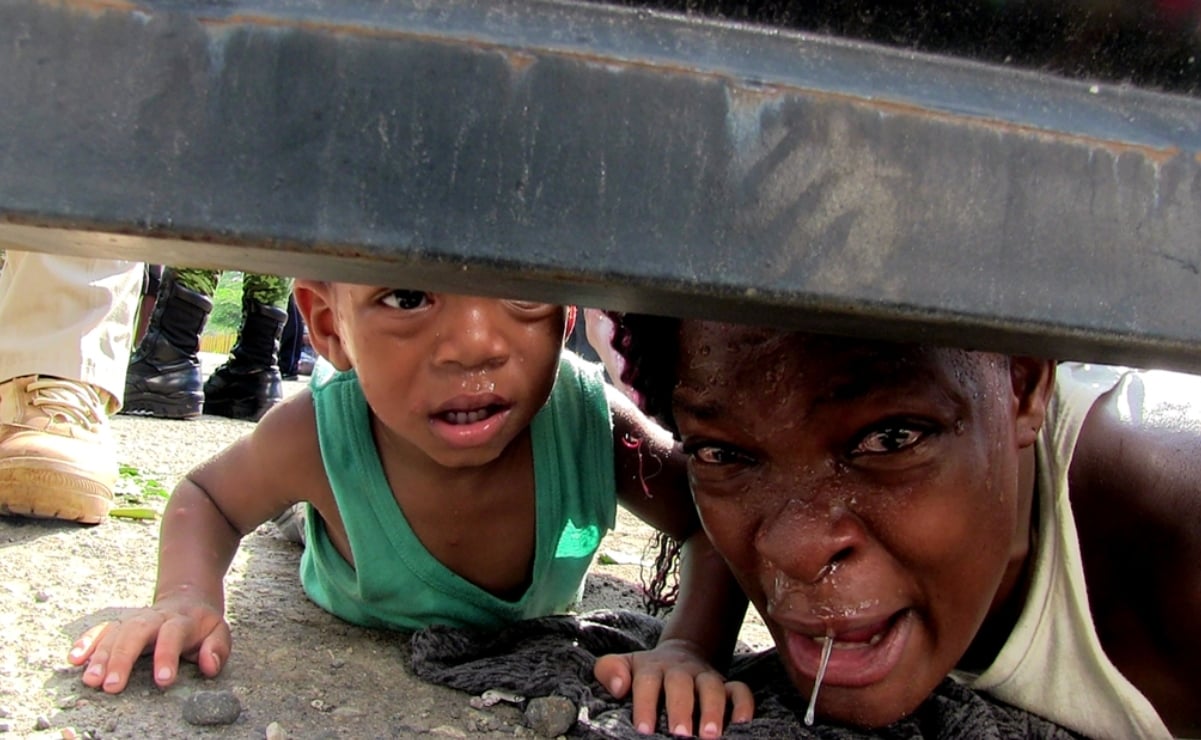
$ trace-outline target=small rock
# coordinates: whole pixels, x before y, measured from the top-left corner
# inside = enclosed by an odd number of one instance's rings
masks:
[[[242,710],[240,702],[233,692],[226,690],[198,691],[184,700],[182,709],[183,719],[190,724],[203,726],[212,725],[227,725],[236,721]]]
[[[40,589],[36,591],[34,596],[35,600],[40,603],[44,603],[50,600],[50,593],[44,590]]]
[[[0,719],[8,719],[12,718],[12,712],[6,707],[0,707]]]
[[[530,700],[524,713],[525,722],[532,729],[539,733],[542,737],[551,738],[564,734],[575,722],[577,717],[577,709],[572,701],[564,697],[551,695],[546,697],[540,697]]]
[[[462,739],[467,737],[466,733],[461,729],[450,725],[440,725],[429,730],[429,734],[444,737],[458,738]]]
[[[363,715],[364,711],[358,708],[351,706],[338,706],[330,711],[331,715],[336,717],[343,718],[357,717]]]
[[[41,731],[49,729],[51,725],[48,719],[45,715],[37,715],[35,722],[35,729]]]
[[[62,697],[58,700],[57,705],[60,709],[71,709],[76,707],[76,702],[78,701],[78,697],[74,695],[69,695]]]
[[[286,732],[278,722],[272,722],[266,727],[265,734],[265,740],[286,740],[288,736]]]
[[[70,727],[64,727],[60,733],[62,740],[77,740],[78,737],[74,729]]]
[[[10,732],[12,728],[10,723],[6,722],[0,722],[0,733],[6,733]]]
[[[500,730],[503,724],[500,718],[489,712],[473,709],[469,711],[464,724],[468,731],[483,734]]]

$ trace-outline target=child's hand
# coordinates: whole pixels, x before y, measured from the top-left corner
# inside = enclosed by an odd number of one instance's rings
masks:
[[[219,673],[231,651],[231,634],[220,610],[196,602],[168,599],[156,603],[153,607],[125,610],[117,620],[99,624],[85,632],[74,644],[68,655],[68,661],[74,665],[88,664],[80,679],[84,684],[111,694],[120,692],[126,687],[134,662],[154,645],[153,672],[155,683],[162,688],[171,685],[177,676],[180,657],[197,662],[203,674],[211,678]]]
[[[691,643],[683,640],[665,640],[652,650],[625,654],[606,655],[598,659],[594,669],[595,678],[616,698],[623,698],[633,685],[633,725],[639,733],[650,734],[655,730],[660,692],[664,694],[669,729],[673,735],[692,736],[696,701],[699,695],[699,738],[717,738],[722,732],[727,702],[732,705],[731,723],[747,722],[753,718],[754,701],[750,688],[742,682],[728,682],[700,656]]]

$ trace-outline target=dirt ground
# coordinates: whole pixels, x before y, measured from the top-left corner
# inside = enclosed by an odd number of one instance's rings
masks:
[[[468,695],[421,681],[411,676],[407,635],[354,628],[309,603],[297,580],[300,547],[282,538],[271,523],[246,538],[226,580],[228,617],[234,634],[233,655],[217,679],[204,679],[192,664],[184,664],[177,684],[165,692],[154,686],[145,657],[125,693],[113,697],[85,687],[65,657],[73,639],[112,608],[148,604],[153,592],[158,520],[116,517],[97,527],[0,517],[0,736],[40,738],[242,738],[427,737],[472,738],[530,736],[516,708],[503,704],[481,710],[470,707]],[[117,504],[131,510],[163,508],[166,493],[189,468],[251,429],[250,423],[208,417],[186,422],[119,416],[113,421],[122,473]],[[637,608],[638,565],[650,530],[624,512],[619,513],[618,529],[602,542],[600,560],[591,573],[583,609],[610,607]],[[233,724],[209,727],[188,724],[182,713],[186,699],[197,691],[228,691],[240,701],[241,713]],[[770,640],[756,620],[750,618],[741,638],[750,646],[763,646]],[[210,370],[221,358],[208,355],[205,366]],[[287,383],[289,393],[303,384]]]

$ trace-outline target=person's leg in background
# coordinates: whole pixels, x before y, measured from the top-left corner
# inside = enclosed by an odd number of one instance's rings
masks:
[[[279,362],[281,377],[285,380],[297,380],[299,376],[299,364],[303,343],[304,330],[303,321],[294,299],[290,293],[287,305],[287,318],[280,341]]]
[[[293,283],[291,278],[244,272],[242,318],[238,338],[227,362],[216,370],[204,385],[205,413],[240,419],[258,420],[270,408],[283,399],[279,357],[281,337],[288,316],[287,307]]]
[[[0,279],[0,513],[99,523],[108,515],[118,467],[107,415],[120,409],[132,335],[132,325],[143,277],[142,263],[115,260],[66,257],[9,250]]]
[[[134,347],[138,347],[145,336],[161,285],[163,266],[150,264],[146,264],[140,305],[137,314],[137,322],[134,334]]]
[[[156,302],[145,335],[131,358],[126,379],[124,413],[176,419],[194,418],[200,415],[204,404],[202,371],[198,354],[201,336],[213,306],[211,297],[215,292],[220,273],[215,270],[169,267],[164,270]]]

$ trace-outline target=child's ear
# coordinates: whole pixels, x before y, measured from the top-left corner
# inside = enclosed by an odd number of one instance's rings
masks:
[[[1054,388],[1056,368],[1056,361],[1032,357],[1018,356],[1010,358],[1010,377],[1016,405],[1015,432],[1019,446],[1024,448],[1033,445],[1045,420],[1047,407]]]
[[[340,335],[335,309],[334,284],[322,281],[306,280],[297,279],[294,284],[294,299],[308,329],[310,342],[314,350],[341,372],[350,369],[351,365]]]

